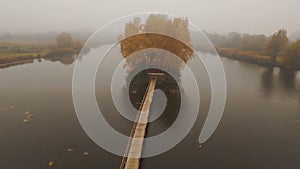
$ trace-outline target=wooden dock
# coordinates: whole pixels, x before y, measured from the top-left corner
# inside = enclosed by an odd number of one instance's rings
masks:
[[[142,153],[144,140],[146,133],[150,108],[152,101],[153,96],[157,78],[158,75],[154,74],[150,74],[150,79],[147,90],[144,96],[144,97],[137,119],[136,123],[135,123],[131,132],[130,137],[132,137],[129,141],[127,149],[124,156],[121,164],[120,169],[139,169],[140,164],[140,160]]]

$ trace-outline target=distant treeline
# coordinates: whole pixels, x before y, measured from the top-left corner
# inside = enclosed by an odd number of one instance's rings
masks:
[[[300,40],[294,40],[298,36],[293,35],[293,39],[291,41],[287,36],[287,30],[281,29],[271,36],[267,36],[262,34],[243,34],[235,32],[230,33],[227,35],[214,34],[206,32],[206,34],[212,42],[221,56],[242,61],[246,61],[258,64],[273,66],[279,66],[292,69],[300,69]],[[39,57],[52,57],[78,54],[90,34],[88,33],[78,34],[64,33],[47,33],[43,34],[18,34],[14,35],[10,34],[5,34],[0,36],[0,63],[5,63],[13,61]],[[101,39],[100,44],[108,44],[114,42],[119,35],[115,33],[108,32]],[[205,49],[207,53],[211,50],[210,45],[205,43],[205,40],[197,39],[194,44],[196,48]],[[193,37],[193,32],[191,32],[191,36]]]
[[[82,47],[86,40],[75,39],[70,33],[59,33],[53,41],[49,42],[30,42],[32,41],[26,42],[19,40],[18,42],[14,42],[10,41],[0,42],[0,64],[6,64],[16,62],[26,61],[34,59],[43,58],[49,58],[67,56],[73,56],[79,53]]]
[[[209,38],[215,46],[217,50],[221,56],[239,60],[243,61],[247,61],[260,64],[274,66],[279,66],[294,69],[300,69],[300,39],[296,41],[290,41],[287,35],[287,30],[281,29],[271,36],[267,36],[262,34],[258,35],[242,34],[234,32],[231,33],[226,36],[225,35],[215,34],[206,33]]]

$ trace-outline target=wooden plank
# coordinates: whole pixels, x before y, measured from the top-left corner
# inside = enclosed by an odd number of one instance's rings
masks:
[[[157,76],[151,74],[151,78],[149,82],[148,88],[145,99],[144,100],[143,105],[140,111],[140,115],[137,122],[136,127],[135,126],[133,137],[131,141],[128,153],[128,156],[126,160],[124,168],[127,169],[138,169],[140,164],[140,159],[142,154],[144,138],[146,133],[147,126],[149,115],[150,108],[152,101],[153,96],[155,87],[156,85]]]

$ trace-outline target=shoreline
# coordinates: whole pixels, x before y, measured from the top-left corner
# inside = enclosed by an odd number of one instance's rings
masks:
[[[253,61],[248,61],[241,59],[235,59],[230,57],[222,56],[220,54],[220,58],[221,57],[228,59],[237,61],[251,64],[256,65],[258,65],[264,67],[274,67],[274,68],[276,67],[284,69],[287,69],[295,71],[300,71],[300,67],[293,68],[289,68],[280,64],[276,64],[262,63],[257,62]]]
[[[261,55],[256,53],[252,53],[247,51],[238,51],[236,50],[230,51],[230,49],[226,49],[222,48],[223,49],[217,49],[217,51],[220,57],[229,58],[227,59],[236,60],[241,62],[245,62],[262,66],[267,67],[276,67],[298,71],[300,70],[300,66],[296,67],[289,67],[285,66],[282,62],[282,57],[277,57],[276,62],[277,63],[273,63],[272,61],[272,57],[271,56]]]
[[[61,59],[76,55],[73,53],[68,54],[70,55],[63,54],[65,55],[57,55],[55,56],[51,54],[47,54],[43,56],[34,56],[22,57],[18,57],[11,59],[2,59],[5,61],[1,61],[1,57],[0,60],[0,68],[8,68],[8,67],[20,65],[32,63],[36,60],[40,61],[42,59],[46,60],[57,59],[61,58]]]
[[[235,55],[235,53],[224,53],[224,49],[221,49],[217,50],[220,57],[223,57],[228,59],[235,60],[242,62],[245,62],[262,66],[267,67],[276,67],[293,70],[298,71],[300,70],[300,67],[296,67],[292,68],[287,67],[277,61],[277,63],[276,64],[272,63],[271,58],[270,56],[262,56],[265,58],[261,59],[256,58],[253,56],[243,56]],[[52,53],[47,53],[43,55],[31,56],[33,55],[24,56],[20,57],[14,56],[13,58],[9,58],[2,59],[0,56],[0,68],[3,68],[21,64],[31,63],[35,60],[38,59],[44,59],[55,58],[64,57],[76,54],[73,52],[69,52],[65,53],[56,53],[55,55]]]
[[[0,68],[6,68],[11,66],[20,65],[22,64],[33,63],[34,60],[37,59],[42,59],[40,58],[29,58],[27,59],[15,61],[4,63],[0,63]]]

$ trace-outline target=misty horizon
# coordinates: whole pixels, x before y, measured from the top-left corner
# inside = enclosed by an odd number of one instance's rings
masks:
[[[265,34],[270,35],[279,29],[284,28],[291,34],[300,31],[300,25],[298,17],[300,13],[298,9],[300,2],[295,0],[279,1],[275,0],[257,1],[259,0],[246,1],[231,0],[224,2],[218,0],[193,2],[192,0],[176,2],[170,0],[164,1],[152,0],[154,1],[141,2],[136,0],[128,1],[106,1],[104,2],[91,0],[82,2],[76,2],[68,0],[58,1],[59,0],[45,1],[29,0],[25,2],[18,2],[15,0],[3,0],[0,7],[1,14],[0,19],[2,25],[0,31],[1,34],[10,33],[34,33],[57,32],[94,32],[102,26],[111,21],[119,18],[123,16],[140,12],[153,11],[168,13],[189,18],[190,22],[194,24],[201,29],[213,33],[226,34],[230,32],[236,32],[254,34]]]

